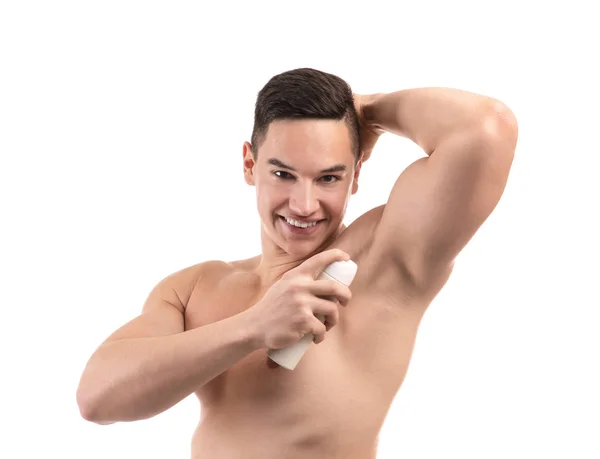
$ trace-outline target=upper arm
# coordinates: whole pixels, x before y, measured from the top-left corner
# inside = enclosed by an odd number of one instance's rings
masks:
[[[476,128],[457,133],[441,142],[430,156],[418,160],[405,169],[396,182],[380,219],[375,239],[383,256],[388,256],[394,263],[398,263],[414,277],[420,279],[428,278],[436,272],[448,272],[456,257],[495,208],[503,193],[512,163],[517,137],[516,121],[508,117],[493,115],[483,121]]]
[[[104,342],[135,338],[165,336],[185,331],[185,322],[184,318],[185,308],[195,286],[203,270],[203,265],[199,264],[181,270],[165,277],[154,286],[148,295],[142,307],[141,313],[135,318],[118,329],[107,338]]]

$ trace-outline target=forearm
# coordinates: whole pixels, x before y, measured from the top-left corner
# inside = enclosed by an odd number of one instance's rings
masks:
[[[84,418],[100,424],[145,419],[165,411],[232,366],[257,348],[247,327],[247,322],[243,313],[224,320],[178,334],[159,337],[128,339],[106,343],[97,350],[90,360],[83,374],[77,394],[78,402]]]
[[[482,95],[456,89],[432,87],[402,90],[390,93],[375,94],[367,97],[363,110],[365,121],[373,128],[378,129],[408,138],[420,146],[429,155],[446,138],[453,133],[462,130],[481,125],[481,121],[489,114],[506,109],[499,101]]]

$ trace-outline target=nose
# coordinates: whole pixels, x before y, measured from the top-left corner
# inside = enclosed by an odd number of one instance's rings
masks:
[[[304,217],[308,217],[317,212],[319,208],[319,203],[316,191],[313,188],[313,183],[305,183],[298,181],[295,185],[289,201],[290,210],[298,216]]]

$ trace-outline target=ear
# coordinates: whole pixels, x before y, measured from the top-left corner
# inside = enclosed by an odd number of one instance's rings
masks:
[[[351,194],[355,194],[357,192],[358,188],[358,180],[360,173],[363,161],[363,157],[362,152],[360,158],[358,161],[355,167],[354,173],[353,176],[353,181],[352,185]]]
[[[252,147],[250,143],[246,141],[243,145],[243,161],[244,177],[247,184],[253,186],[255,185],[254,180],[254,170],[255,162],[253,154]]]

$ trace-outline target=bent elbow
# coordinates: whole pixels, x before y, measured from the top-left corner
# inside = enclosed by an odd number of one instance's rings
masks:
[[[516,117],[512,110],[506,105],[498,100],[494,100],[488,113],[488,116],[484,117],[483,131],[489,135],[497,139],[501,139],[505,145],[509,145],[508,151],[513,154],[514,152],[518,138],[518,122]]]
[[[101,403],[98,397],[93,396],[91,390],[85,388],[80,384],[76,393],[76,401],[79,409],[80,415],[84,420],[100,425],[105,425],[114,424],[116,421],[104,419],[101,415]]]
[[[96,416],[97,411],[94,404],[91,396],[80,385],[77,390],[76,397],[76,401],[79,409],[80,415],[84,420],[91,422],[95,422],[97,415]]]

